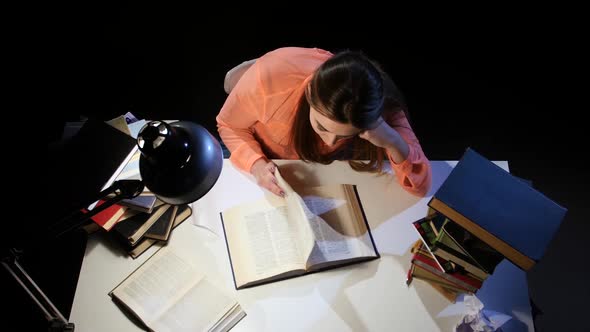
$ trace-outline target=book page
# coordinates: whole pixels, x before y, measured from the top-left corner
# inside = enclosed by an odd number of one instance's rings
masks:
[[[111,292],[111,295],[115,297],[126,306],[147,325],[151,326],[169,308],[183,297],[185,293],[202,279],[203,275],[193,268],[167,247],[165,247],[156,253]]]
[[[222,212],[223,222],[234,271],[234,275],[237,287],[245,284],[279,275],[291,271],[304,269],[306,261],[314,245],[313,234],[306,219],[300,203],[301,199],[282,178],[277,170],[276,174],[279,184],[285,190],[286,197],[270,196],[260,200],[239,205]]]
[[[150,329],[160,331],[174,331],[185,330],[198,331],[205,330],[217,324],[238,303],[224,290],[219,288],[209,281],[206,277],[190,264],[189,259],[184,259],[180,253],[173,251],[173,247],[164,247],[135,271],[122,283],[110,293],[126,306],[147,325]]]
[[[309,219],[310,214],[301,196],[283,179],[278,170],[276,170],[275,175],[278,181],[279,186],[284,189],[288,215],[288,219],[294,222],[298,230],[299,237],[298,240],[303,250],[301,254],[305,261],[312,251],[315,244],[315,236],[308,219]]]
[[[373,257],[377,256],[356,195],[352,185],[328,185],[328,186],[301,188],[300,192],[307,210],[309,222],[315,237],[315,246],[307,262],[308,267],[323,263],[339,261],[363,257]]]
[[[226,313],[231,311],[238,303],[224,291],[220,289],[210,282],[207,278],[203,278],[180,299],[161,316],[158,321],[154,322],[153,329],[157,331],[209,331],[222,320],[222,317],[226,317]]]

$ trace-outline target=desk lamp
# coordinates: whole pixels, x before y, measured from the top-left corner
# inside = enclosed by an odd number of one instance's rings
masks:
[[[219,177],[222,168],[223,158],[221,147],[218,141],[203,127],[188,121],[180,121],[169,124],[162,121],[153,121],[146,124],[139,133],[137,142],[141,153],[139,165],[142,180],[147,188],[161,200],[172,205],[179,205],[191,203],[199,199],[211,189]]]
[[[115,194],[101,205],[85,213],[81,213],[79,209],[58,222],[51,235],[57,237],[76,228],[101,211],[123,199],[137,196],[143,189],[144,185],[162,201],[172,205],[180,205],[192,203],[206,194],[216,182],[222,170],[223,156],[220,144],[205,128],[189,121],[180,121],[169,123],[162,121],[150,121],[139,131],[137,144],[141,152],[140,161],[140,170],[141,180],[119,180],[96,195],[96,200]],[[74,331],[74,324],[68,322],[65,318],[18,263],[19,252],[13,249],[8,256],[2,260],[2,264],[24,289],[43,312],[49,324],[49,331]]]

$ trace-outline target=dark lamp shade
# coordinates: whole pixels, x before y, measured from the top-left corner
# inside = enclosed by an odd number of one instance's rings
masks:
[[[222,170],[223,160],[222,150],[218,141],[205,128],[190,121],[180,121],[169,124],[163,121],[151,121],[140,130],[137,141],[141,154],[139,164],[141,177],[146,187],[161,200],[168,204],[177,205],[192,203],[206,194],[216,182]]]

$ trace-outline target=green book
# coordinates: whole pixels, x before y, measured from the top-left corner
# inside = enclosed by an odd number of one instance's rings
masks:
[[[454,222],[451,221],[442,227],[444,232],[450,236],[456,243],[460,247],[482,267],[491,274],[499,263],[503,260],[504,256],[496,250]]]
[[[477,268],[490,275],[503,258],[501,254],[457,224],[450,220],[446,219],[434,244],[435,248],[433,251],[442,257],[462,266],[467,270],[472,270]],[[479,275],[478,272],[473,274]]]
[[[439,266],[440,270],[444,272],[452,272],[457,268],[450,262],[441,263],[441,261],[437,259],[434,252],[436,240],[446,217],[432,210],[430,210],[428,216],[414,222],[413,225],[420,237],[426,248]]]

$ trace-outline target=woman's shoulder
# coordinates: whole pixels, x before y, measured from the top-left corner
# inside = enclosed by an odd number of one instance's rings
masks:
[[[330,52],[319,48],[297,47],[282,47],[268,52],[260,58],[274,59],[293,60],[293,59],[313,57],[326,58],[326,59],[334,55]]]
[[[265,86],[265,88],[271,88],[272,90],[283,89],[294,86],[303,81],[308,77],[323,63],[333,55],[331,52],[317,48],[291,47],[282,47],[269,52],[260,57],[256,62],[260,79],[265,85],[272,84],[272,86]]]

